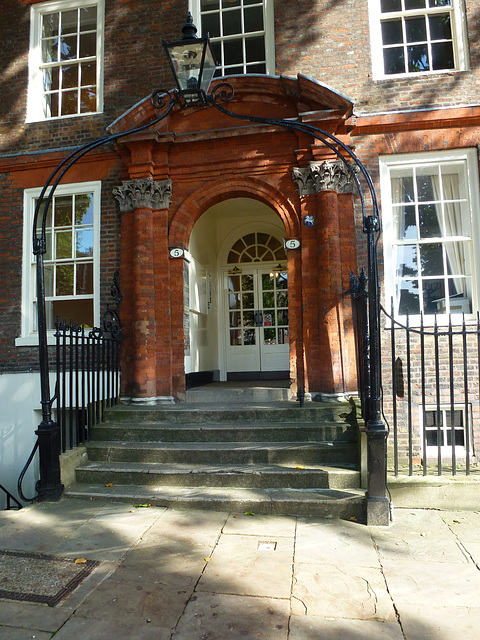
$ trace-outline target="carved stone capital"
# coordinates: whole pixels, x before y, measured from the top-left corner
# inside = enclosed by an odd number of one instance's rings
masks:
[[[120,186],[113,189],[113,194],[118,203],[122,213],[132,211],[140,207],[145,207],[154,210],[168,208],[171,202],[172,190],[172,184],[171,180],[155,181],[151,177],[149,178],[126,181]]]
[[[316,193],[314,180],[309,167],[305,168],[293,168],[292,175],[293,181],[297,183],[299,195],[301,196],[313,195]]]
[[[318,163],[310,163],[309,168],[293,168],[293,180],[297,183],[300,196],[312,195],[327,190],[332,190],[340,194],[352,193],[354,186],[353,178],[350,171],[342,161],[332,161],[329,160]],[[355,165],[351,165],[355,173],[359,170]]]

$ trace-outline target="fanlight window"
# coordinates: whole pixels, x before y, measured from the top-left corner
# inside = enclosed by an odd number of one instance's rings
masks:
[[[282,242],[273,236],[266,233],[257,232],[247,234],[235,242],[230,251],[228,257],[228,264],[260,262],[280,262],[286,260],[286,253]]]

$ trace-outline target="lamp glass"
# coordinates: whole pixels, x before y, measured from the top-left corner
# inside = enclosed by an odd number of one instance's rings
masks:
[[[197,93],[201,91],[207,92],[216,67],[214,56],[209,43],[207,39],[188,39],[165,45],[176,80],[179,88],[182,93]]]

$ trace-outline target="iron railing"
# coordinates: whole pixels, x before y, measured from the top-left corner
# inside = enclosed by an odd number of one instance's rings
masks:
[[[13,508],[17,510],[21,509],[22,505],[17,498],[10,493],[1,483],[0,485],[0,490],[4,495],[3,497],[5,501],[3,504],[7,505],[2,510],[10,510]]]
[[[433,322],[427,326],[423,317],[413,327],[407,315],[403,323],[394,318],[393,301],[391,312],[381,309],[386,320],[382,338],[382,351],[384,355],[385,371],[383,378],[384,392],[384,411],[391,426],[393,441],[390,452],[392,459],[391,470],[397,475],[404,473],[441,475],[446,472],[456,475],[458,471],[470,475],[479,443],[474,440],[474,427],[480,425],[480,318],[478,314],[474,321],[467,321],[464,315],[435,316]]]
[[[82,444],[89,440],[91,428],[103,420],[104,409],[118,404],[120,390],[120,376],[119,359],[120,341],[109,333],[97,328],[90,330],[71,322],[67,324],[57,319],[55,336],[56,340],[56,417],[60,432],[61,448],[62,452]]]
[[[55,334],[56,344],[56,389],[54,399],[56,403],[56,418],[60,433],[60,447],[62,452],[82,444],[89,440],[91,428],[102,421],[105,409],[118,404],[120,392],[120,360],[121,326],[119,315],[119,307],[122,297],[118,282],[118,272],[115,271],[111,288],[111,294],[115,301],[114,307],[108,304],[102,319],[102,327],[90,329],[72,322],[66,323],[57,317]]]

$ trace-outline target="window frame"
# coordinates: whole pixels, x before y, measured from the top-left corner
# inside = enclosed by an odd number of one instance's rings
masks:
[[[15,346],[28,346],[38,344],[38,333],[35,329],[36,320],[34,302],[36,298],[36,259],[33,253],[33,220],[36,200],[40,195],[42,188],[37,187],[24,190],[23,260],[22,267],[22,297],[21,336],[16,339]],[[93,294],[86,296],[71,296],[71,298],[93,298],[93,325],[98,327],[100,314],[100,221],[101,207],[101,181],[95,181],[60,185],[56,188],[55,197],[62,196],[79,195],[87,193],[93,193]],[[54,330],[48,329],[49,342],[53,343]]]
[[[425,418],[427,413],[432,413],[436,414],[439,409],[442,416],[442,425],[440,431],[446,442],[451,428],[446,422],[446,414],[451,411],[451,405],[443,402],[438,406],[430,402],[423,406],[419,404],[420,429],[422,448],[422,453],[427,459],[432,460],[437,458],[439,449],[438,444],[432,445],[426,444],[426,451],[424,445],[427,440],[426,430],[431,431],[435,431],[438,427],[432,428],[425,426]],[[461,413],[463,423],[462,428],[464,436],[464,444],[455,445],[455,456],[457,460],[464,461],[467,455],[467,441],[469,444],[469,454],[471,457],[474,453],[473,440],[472,415],[472,406],[470,402],[468,405],[468,425],[466,418],[465,404],[454,403],[453,407],[454,411]],[[440,446],[440,452],[442,457],[442,461],[447,461],[451,459],[452,449],[452,444],[442,443]],[[460,427],[455,427],[455,430],[460,430]]]
[[[268,75],[275,75],[275,50],[274,27],[274,13],[273,0],[258,0],[258,2],[263,1],[264,10],[264,26],[266,73]],[[201,0],[189,0],[189,7],[194,19],[194,23],[198,26],[199,32],[204,36],[208,35],[202,32],[201,21]],[[218,65],[217,69],[220,69],[222,74],[225,72],[220,60],[217,60]],[[217,37],[212,42],[219,40]],[[237,34],[242,37],[245,34]],[[220,77],[216,74],[215,78]],[[246,64],[244,60],[242,64]]]
[[[381,210],[383,233],[384,298],[386,311],[390,312],[390,302],[393,296],[395,320],[404,321],[407,316],[398,313],[398,301],[396,297],[396,266],[394,262],[394,248],[395,244],[391,171],[412,166],[423,167],[463,163],[466,181],[466,196],[471,228],[471,264],[472,314],[465,314],[465,320],[473,320],[480,307],[480,255],[476,255],[475,247],[479,247],[480,237],[479,169],[477,149],[471,148],[446,151],[379,156],[380,176]],[[453,313],[449,316],[445,312],[436,314],[423,314],[423,320],[426,325],[433,324],[435,316],[439,324],[446,324],[451,316],[453,324],[462,323],[463,313]],[[421,314],[408,314],[410,326],[419,326],[421,322]]]
[[[103,83],[104,61],[104,42],[105,0],[56,0],[52,2],[44,2],[33,5],[30,10],[29,73],[29,81],[26,122],[40,122],[87,116],[103,112]],[[96,111],[54,116],[47,116],[44,112],[44,106],[42,82],[41,29],[42,17],[46,14],[82,8],[96,4],[97,10],[97,47],[96,60],[97,100]]]
[[[459,0],[452,0],[452,36],[455,66],[451,69],[434,70],[393,74],[386,74],[384,70],[384,58],[381,26],[383,21],[381,10],[381,0],[368,0],[368,5],[370,32],[370,40],[372,64],[372,80],[393,80],[408,77],[420,78],[440,74],[450,74],[464,71],[469,68],[468,43],[464,3]],[[398,12],[398,16],[414,15],[425,15],[429,10],[429,8]]]

